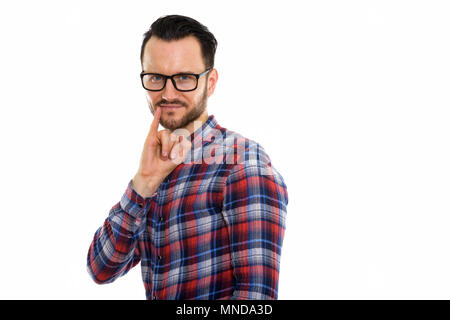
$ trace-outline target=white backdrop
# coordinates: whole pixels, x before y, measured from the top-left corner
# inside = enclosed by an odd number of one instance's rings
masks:
[[[145,299],[139,266],[112,284],[96,286],[86,272],[86,255],[95,230],[102,224],[110,209],[120,198],[137,168],[142,146],[152,118],[139,81],[139,51],[143,34],[155,19],[165,14],[181,14],[191,16],[208,26],[219,41],[216,62],[220,81],[207,109],[221,125],[259,142],[271,157],[273,166],[284,176],[289,192],[287,229],[282,254],[279,290],[279,299],[450,299],[450,293],[450,200],[450,140],[450,44],[450,4],[445,1],[150,1],[1,1],[0,8],[0,107],[1,158],[0,299]]]

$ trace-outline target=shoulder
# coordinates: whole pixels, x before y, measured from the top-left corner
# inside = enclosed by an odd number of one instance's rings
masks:
[[[279,208],[285,212],[288,201],[288,194],[286,184],[282,176],[272,164],[270,157],[264,148],[259,142],[245,137],[233,131],[227,130],[225,140],[230,141],[224,145],[228,146],[233,146],[233,150],[239,150],[239,157],[237,157],[237,162],[227,165],[228,173],[225,180],[223,197],[226,204],[226,208],[233,208],[244,204],[247,206],[263,202],[266,206],[270,206]]]
[[[234,131],[221,127],[219,128],[221,134],[219,140],[214,142],[223,146],[228,160],[233,153],[233,161],[228,161],[229,177],[228,181],[241,179],[245,176],[246,177],[258,176],[268,178],[269,180],[273,180],[285,188],[285,183],[281,174],[277,171],[273,165],[269,155],[260,143],[252,139],[246,137]]]
[[[235,164],[255,165],[269,165],[271,161],[269,156],[266,151],[260,143],[252,139],[246,137],[237,132],[223,127],[219,127],[220,135],[214,138],[213,143],[217,145],[220,144],[225,149],[227,154],[231,153],[235,153],[237,157]]]

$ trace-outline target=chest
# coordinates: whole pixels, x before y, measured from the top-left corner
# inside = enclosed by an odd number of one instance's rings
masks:
[[[175,243],[192,242],[197,241],[201,238],[208,238],[217,230],[224,227],[224,222],[222,214],[224,189],[229,168],[223,165],[194,165],[177,167],[163,182],[159,188],[157,197],[152,201],[147,218],[146,231],[146,237],[152,240],[153,244],[158,247],[166,246]]]

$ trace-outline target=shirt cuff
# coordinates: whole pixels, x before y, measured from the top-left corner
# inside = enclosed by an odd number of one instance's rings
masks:
[[[157,194],[156,191],[152,196],[144,198],[135,191],[132,185],[132,180],[130,180],[126,189],[126,190],[121,199],[120,204],[123,210],[132,216],[136,218],[140,218],[145,214],[147,206],[151,201]]]

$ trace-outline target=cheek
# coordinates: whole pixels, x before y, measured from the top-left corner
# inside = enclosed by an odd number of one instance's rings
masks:
[[[180,101],[185,104],[186,104],[188,109],[191,109],[196,102],[196,98],[195,94],[190,94],[182,93],[184,94],[180,94],[173,100],[177,100]]]
[[[197,101],[196,96],[194,95],[187,95],[183,97],[185,102],[190,106],[188,107],[192,107]]]
[[[202,95],[200,92],[196,92],[196,94],[195,94],[190,97],[189,96],[189,101],[190,105],[194,105],[194,104],[196,105],[201,101]]]
[[[159,101],[158,98],[158,94],[157,94],[147,91],[145,94],[146,99],[148,104],[151,105],[149,104],[153,105]]]

